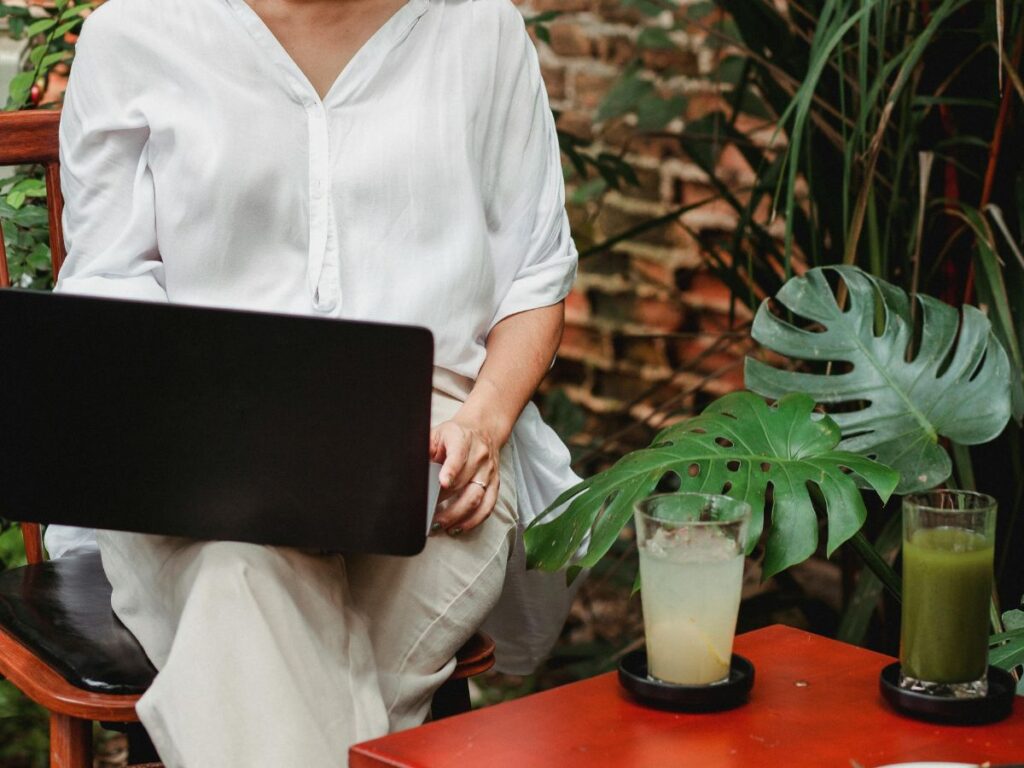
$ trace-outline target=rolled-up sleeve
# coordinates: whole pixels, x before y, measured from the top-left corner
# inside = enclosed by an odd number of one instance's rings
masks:
[[[526,31],[522,17],[513,6],[503,23],[503,52],[498,61],[489,118],[484,168],[486,210],[500,293],[491,327],[512,314],[554,304],[565,298],[575,279],[578,255],[570,233],[569,221],[565,209],[565,190],[557,134],[541,74],[537,52]]]
[[[60,120],[61,185],[65,201],[62,223],[68,255],[54,290],[62,292],[153,301],[166,301],[164,270],[157,243],[153,175],[148,163],[149,128],[140,102],[143,93],[134,81],[132,51],[123,44],[114,7],[97,9],[85,22],[79,41]]]

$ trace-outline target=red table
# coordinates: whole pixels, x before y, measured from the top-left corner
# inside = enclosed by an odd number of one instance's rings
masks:
[[[748,705],[725,713],[696,715],[678,714],[640,707],[620,690],[614,672],[353,746],[350,752],[350,768],[437,768],[446,767],[527,768],[534,766],[565,768],[670,768],[681,767],[850,768],[857,763],[866,768],[892,763],[926,760],[1003,763],[1024,761],[1024,705],[1018,696],[1010,719],[994,725],[979,727],[938,726],[907,719],[891,711],[878,692],[878,672],[891,658],[787,627],[775,626],[736,637],[736,651],[750,659],[756,666],[755,684]]]

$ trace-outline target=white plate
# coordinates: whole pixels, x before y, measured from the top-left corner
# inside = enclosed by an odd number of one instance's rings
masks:
[[[978,768],[978,763],[969,764],[965,763],[939,762],[913,762],[911,763],[888,764],[883,766],[879,766],[876,768]]]

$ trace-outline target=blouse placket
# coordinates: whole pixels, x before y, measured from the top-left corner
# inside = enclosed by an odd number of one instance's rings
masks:
[[[306,107],[309,149],[308,177],[309,181],[309,243],[307,281],[311,299],[314,309],[326,313],[332,312],[339,306],[341,299],[338,256],[336,238],[331,238],[335,247],[328,252],[328,232],[332,217],[328,214],[331,204],[329,192],[329,146],[328,123],[324,105],[314,90],[311,102],[307,96]]]
[[[227,0],[255,41],[274,61],[292,97],[305,110],[308,136],[308,228],[307,287],[312,306],[318,312],[333,313],[340,307],[342,299],[340,280],[340,258],[337,233],[331,231],[335,225],[330,186],[331,162],[329,147],[329,110],[331,105],[351,96],[368,80],[387,53],[403,40],[428,7],[428,0],[410,0],[382,25],[351,58],[323,100],[302,71],[254,10],[243,0]]]

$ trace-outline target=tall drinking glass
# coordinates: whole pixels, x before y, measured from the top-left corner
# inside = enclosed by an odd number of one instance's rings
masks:
[[[907,689],[944,696],[979,697],[987,694],[988,608],[992,591],[994,539],[997,504],[991,496],[966,491],[935,491],[906,497],[903,502],[903,590],[900,662],[901,667],[900,686]]]
[[[652,678],[671,683],[693,685],[716,683],[728,678],[741,591],[745,545],[751,510],[747,503],[722,496],[693,493],[670,493],[651,496],[635,505],[635,514],[642,584],[642,599],[649,673]]]

